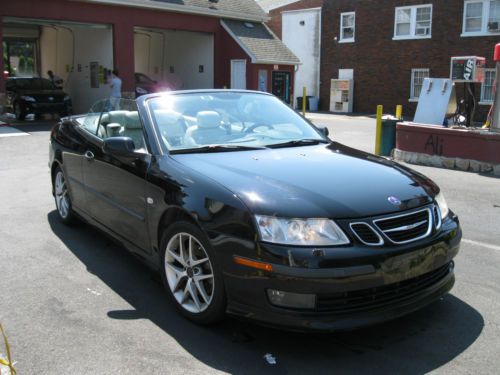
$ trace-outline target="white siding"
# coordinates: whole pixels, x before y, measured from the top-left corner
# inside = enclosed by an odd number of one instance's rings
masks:
[[[158,81],[169,81],[173,75],[181,86],[177,88],[187,89],[213,88],[214,82],[214,43],[212,34],[193,32],[169,30],[147,30],[136,27],[134,37],[135,71],[146,75]],[[200,66],[204,68],[200,73]]]
[[[296,103],[295,97],[302,96],[303,87],[306,87],[308,96],[319,96],[320,49],[320,40],[321,12],[320,8],[297,11],[283,12],[282,17],[282,40],[300,60],[302,63],[295,74],[294,93],[294,106]]]

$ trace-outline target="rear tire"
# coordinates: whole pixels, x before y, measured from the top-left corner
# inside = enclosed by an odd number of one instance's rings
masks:
[[[59,218],[64,225],[70,225],[74,224],[76,219],[72,209],[71,199],[70,198],[66,178],[60,166],[57,166],[54,173],[53,186],[54,196],[57,210]]]
[[[163,282],[168,294],[179,312],[188,319],[199,324],[211,324],[220,320],[225,316],[226,302],[225,289],[222,276],[214,253],[204,233],[197,226],[185,221],[179,221],[168,227],[163,234],[161,242],[160,260],[160,267]]]

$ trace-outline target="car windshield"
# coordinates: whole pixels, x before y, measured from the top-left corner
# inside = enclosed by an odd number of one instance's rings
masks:
[[[16,78],[16,85],[19,89],[40,90],[52,90],[57,89],[53,82],[47,79],[43,78]]]
[[[266,94],[224,91],[211,92],[167,94],[149,99],[146,102],[165,148],[173,152],[207,152],[230,151],[269,147],[291,147],[299,145],[306,145],[329,142],[328,140],[305,120],[277,98]]]

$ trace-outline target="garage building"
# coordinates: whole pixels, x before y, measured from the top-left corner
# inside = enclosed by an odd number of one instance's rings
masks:
[[[95,101],[109,96],[109,71],[118,68],[123,84],[123,96],[135,96],[137,80],[145,76],[168,85],[175,89],[226,88],[252,89],[271,92],[289,103],[292,99],[294,72],[300,61],[263,23],[268,18],[261,8],[252,0],[83,0],[79,1],[61,0],[17,0],[4,3],[0,9],[2,24],[0,31],[0,49],[4,57],[0,63],[1,70],[17,76],[46,76],[49,69],[63,79],[63,88],[72,97],[75,112],[86,112]],[[0,80],[0,100],[5,100],[5,75]]]

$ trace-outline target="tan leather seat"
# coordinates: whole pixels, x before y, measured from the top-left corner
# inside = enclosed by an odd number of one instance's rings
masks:
[[[115,136],[119,136],[122,129],[126,123],[126,117],[129,111],[121,110],[112,111],[105,113],[101,117],[99,127],[99,136],[102,138],[107,138]],[[119,125],[119,127],[116,126]]]
[[[198,145],[216,144],[223,142],[224,138],[227,134],[227,131],[221,127],[222,123],[219,113],[215,111],[201,111],[197,113],[197,125],[189,128],[186,133],[185,140],[185,144],[189,146]]]
[[[130,111],[123,111],[126,112],[125,117],[124,127],[121,129],[120,134],[122,136],[129,137],[134,141],[135,149],[139,149],[144,147],[144,137],[141,122],[137,111],[128,112]]]
[[[168,146],[182,146],[184,142],[184,138],[186,133],[187,127],[184,118],[180,113],[170,110],[158,110],[154,112],[155,119],[159,129],[161,135],[168,144]]]

